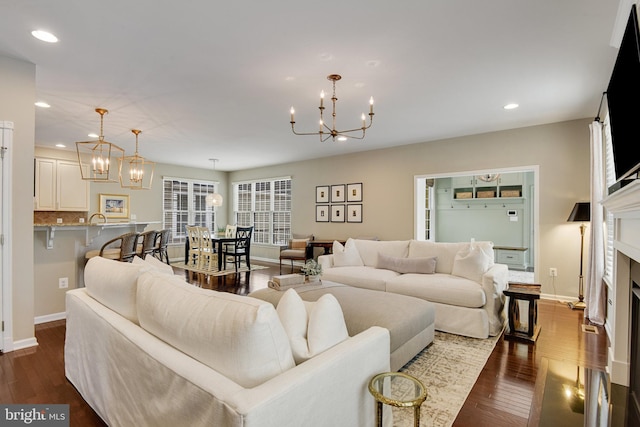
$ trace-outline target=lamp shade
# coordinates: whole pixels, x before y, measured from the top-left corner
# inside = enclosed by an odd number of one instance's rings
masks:
[[[219,194],[217,193],[207,194],[205,201],[207,206],[213,207],[214,206],[222,206],[223,202],[223,197]]]
[[[577,202],[574,206],[571,212],[567,221],[570,222],[586,222],[590,221],[590,202]]]

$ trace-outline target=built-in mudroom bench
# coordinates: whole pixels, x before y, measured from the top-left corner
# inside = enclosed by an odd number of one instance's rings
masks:
[[[527,259],[527,254],[528,248],[524,247],[498,246],[494,246],[495,260],[497,263],[506,264],[511,269],[521,270],[526,271],[528,266]]]

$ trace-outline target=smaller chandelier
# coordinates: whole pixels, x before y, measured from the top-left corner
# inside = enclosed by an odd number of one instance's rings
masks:
[[[207,194],[207,195],[205,199],[205,203],[207,207],[217,207],[222,206],[223,202],[223,197],[218,193],[213,193]],[[215,165],[218,159],[210,158],[212,159],[208,159],[213,162],[213,169],[215,172]]]
[[[119,162],[119,179],[122,188],[127,188],[136,190],[141,189],[147,190],[151,188],[155,164],[154,162],[150,161],[139,155],[138,148],[138,135],[143,131],[134,129],[130,131],[136,136],[135,154],[132,156],[126,156],[118,160]]]
[[[331,98],[332,104],[332,109],[331,128],[326,123],[323,114],[325,109],[324,104],[325,94],[323,90],[320,95],[320,104],[319,108],[320,112],[319,128],[319,132],[301,133],[295,131],[295,110],[291,106],[290,115],[290,121],[293,133],[297,135],[319,135],[321,143],[331,137],[335,141],[337,139],[342,141],[348,138],[357,139],[364,139],[366,130],[371,127],[374,114],[373,111],[373,97],[370,98],[369,105],[369,124],[366,123],[366,117],[364,113],[361,114],[362,127],[346,130],[336,130],[336,102],[338,99],[336,96],[336,82],[342,78],[337,74],[332,74],[326,77],[333,84],[333,93]]]
[[[478,177],[481,181],[488,182],[492,182],[498,180],[499,176],[500,178],[500,173],[495,173],[493,174],[489,174],[479,175]]]
[[[101,108],[94,109],[100,116],[100,133],[98,141],[76,142],[76,146],[82,179],[97,182],[117,182],[115,178],[110,173],[111,169],[111,165],[115,160],[120,161],[124,154],[124,150],[115,144],[105,141],[103,134],[103,121],[104,115],[108,113],[108,110]]]

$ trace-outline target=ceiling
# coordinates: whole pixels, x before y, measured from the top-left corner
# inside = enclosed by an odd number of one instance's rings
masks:
[[[98,106],[110,110],[104,119],[104,137],[132,154],[136,140],[130,129],[140,129],[140,154],[157,162],[210,168],[215,157],[217,170],[232,171],[321,157],[595,116],[618,50],[610,45],[619,2],[596,0],[413,0],[409,1],[365,0],[307,2],[299,0],[246,1],[92,0],[3,0],[0,16],[0,54],[36,64],[37,100],[47,101],[52,107],[36,111],[36,145],[50,147],[62,142],[75,151],[75,142],[90,140],[88,132],[99,133],[100,116],[93,110]],[[325,78],[334,72],[343,76],[337,84],[337,128],[361,127],[360,114],[368,111],[369,96],[375,97],[374,122],[364,139],[321,143],[318,137],[292,135],[288,109],[296,107],[296,131],[317,131],[320,90],[331,93],[331,83]],[[56,44],[43,43],[30,35],[35,28],[50,31],[60,39]],[[521,107],[504,111],[503,105],[514,102]]]

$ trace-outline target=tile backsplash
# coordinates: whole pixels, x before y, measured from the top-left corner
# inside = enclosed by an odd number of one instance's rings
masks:
[[[87,212],[58,211],[34,211],[34,224],[56,224],[59,217],[62,219],[62,223],[68,224],[72,223],[75,224],[80,223],[80,218],[84,219],[84,222],[87,223]]]

